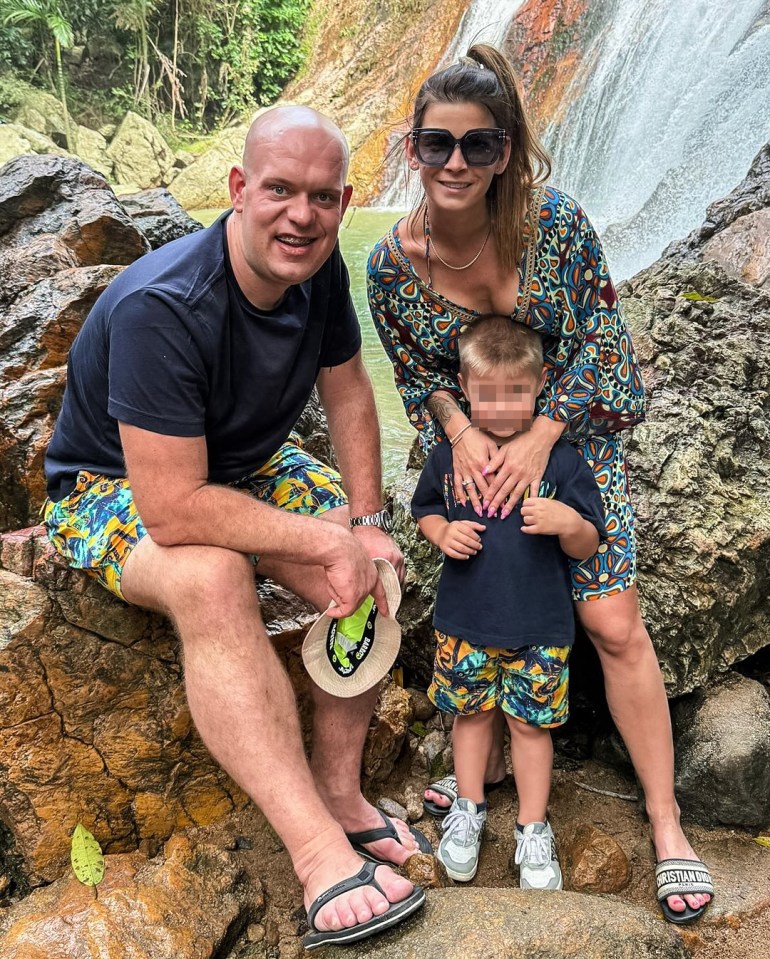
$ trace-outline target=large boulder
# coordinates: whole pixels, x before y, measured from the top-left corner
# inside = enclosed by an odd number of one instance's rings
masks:
[[[770,452],[770,353],[765,349],[770,295],[730,277],[718,266],[663,259],[619,289],[644,374],[648,398],[648,422],[635,429],[627,444],[638,529],[640,590],[643,613],[658,653],[670,694],[681,694],[703,686],[734,664],[770,644]]]
[[[60,405],[64,385],[67,351],[95,300],[119,270],[149,249],[148,241],[119,204],[104,178],[75,158],[52,156],[21,156],[0,168],[0,275],[4,276],[0,296],[0,530],[23,526],[35,521],[44,495],[42,460]]]
[[[60,100],[45,91],[29,87],[19,105],[14,121],[52,139],[59,147],[66,147],[66,127],[64,109]]]
[[[26,154],[36,154],[45,153],[57,155],[66,155],[66,151],[48,137],[19,123],[9,123],[0,125],[0,165],[16,157]]]
[[[699,691],[676,704],[673,715],[677,739],[677,761],[676,780],[677,794],[689,817],[705,824],[735,824],[753,828],[767,828],[770,822],[770,697],[765,687],[756,681],[733,675],[712,689]]]
[[[343,949],[329,949],[328,956],[352,959],[417,959],[567,959],[574,956],[584,959],[686,959],[691,955],[680,936],[670,927],[654,918],[649,912],[627,904],[618,898],[593,896],[567,892],[551,895],[534,895],[530,892],[498,888],[432,889],[426,906],[411,920],[397,927],[390,935]]]
[[[162,187],[131,194],[120,194],[120,203],[149,241],[154,250],[173,240],[203,229],[203,224],[189,216],[167,189]]]
[[[106,178],[112,179],[114,175],[114,165],[107,153],[108,143],[104,136],[99,132],[79,124],[75,130],[76,141],[75,145],[76,155],[97,172],[101,174]]]
[[[175,164],[175,155],[158,130],[148,121],[129,110],[121,123],[106,152],[109,159],[113,162],[116,182],[135,184],[143,189],[161,186],[167,184]]]
[[[248,126],[243,125],[229,128],[221,133],[214,143],[192,163],[178,173],[170,186],[170,192],[186,210],[221,209],[230,205],[228,182],[229,172],[233,165],[241,163]]]

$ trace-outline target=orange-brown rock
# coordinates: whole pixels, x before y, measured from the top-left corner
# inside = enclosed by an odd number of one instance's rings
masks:
[[[356,0],[343,4],[330,0],[319,0],[314,5],[314,18],[318,25],[306,63],[299,78],[284,92],[284,99],[313,106],[333,119],[346,132],[352,151],[350,179],[354,187],[354,204],[364,205],[377,195],[385,172],[384,160],[388,151],[406,129],[406,122],[414,95],[422,82],[434,69],[456,31],[467,6],[466,0],[415,0],[408,5],[408,14],[402,19],[395,15],[392,6],[372,0]]]
[[[572,835],[566,836],[560,841],[560,850],[564,866],[566,888],[585,893],[617,893],[624,889],[629,883],[631,876],[630,864],[626,855],[615,839],[597,827],[589,824],[583,824]]]
[[[442,888],[448,885],[446,873],[444,866],[438,859],[431,855],[423,854],[416,854],[409,858],[404,867],[404,871],[408,879],[416,885],[420,885],[424,888]]]
[[[413,709],[410,696],[407,691],[388,680],[382,689],[379,705],[368,734],[363,760],[364,774],[373,781],[381,782],[389,777],[400,755],[408,734],[409,727],[413,721]]]
[[[561,122],[569,102],[566,95],[581,66],[588,42],[594,32],[596,23],[607,6],[602,0],[588,4],[588,0],[527,0],[514,15],[503,47],[521,78],[527,97],[528,107],[538,130],[542,133],[549,124]],[[572,90],[572,97],[577,96],[577,90]]]
[[[4,935],[0,930],[0,954],[6,959],[91,959],[98,955],[114,959],[204,959],[221,953],[248,924],[260,918],[265,901],[259,880],[246,880],[235,853],[229,853],[178,835],[167,843],[163,855],[150,862],[141,852],[106,856],[105,877],[96,890],[82,885],[71,873],[46,888],[36,890],[7,917]]]

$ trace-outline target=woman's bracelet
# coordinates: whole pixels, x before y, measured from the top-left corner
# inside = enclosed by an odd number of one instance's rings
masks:
[[[451,448],[454,448],[461,438],[466,431],[471,428],[472,424],[470,422],[464,426],[456,433],[454,437],[449,440]]]

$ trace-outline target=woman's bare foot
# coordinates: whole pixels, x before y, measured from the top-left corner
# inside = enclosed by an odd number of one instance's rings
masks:
[[[653,844],[658,862],[668,859],[678,859],[698,861],[699,859],[686,837],[681,827],[678,814],[673,815],[650,817]],[[699,893],[682,896],[671,896],[667,898],[668,905],[675,912],[684,912],[687,904],[693,909],[699,909],[708,903],[712,897],[708,894]]]

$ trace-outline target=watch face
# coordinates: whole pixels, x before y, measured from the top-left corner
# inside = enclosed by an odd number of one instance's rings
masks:
[[[387,533],[391,533],[393,526],[393,521],[390,513],[385,509],[381,514],[381,528]]]

